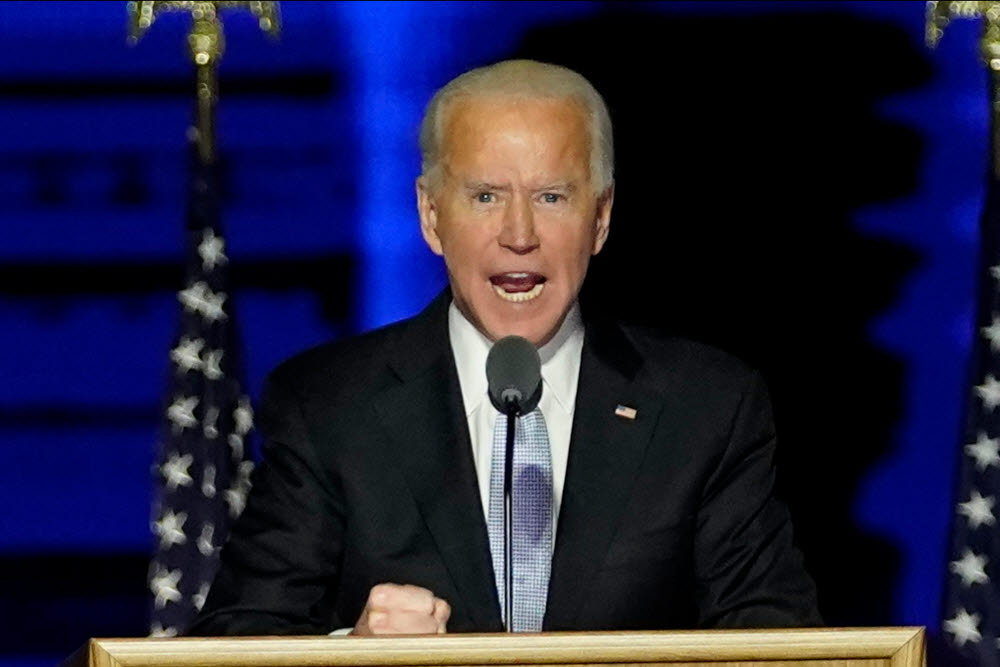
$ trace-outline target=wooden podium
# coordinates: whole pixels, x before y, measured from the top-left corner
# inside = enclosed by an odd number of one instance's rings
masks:
[[[298,637],[131,639],[93,639],[63,663],[63,667],[412,667],[422,666],[477,667],[505,665],[582,667],[608,665],[636,667],[650,665],[733,667],[835,666],[840,667],[921,667],[925,665],[924,628],[905,627],[901,628],[747,630],[643,632],[445,635],[365,638],[359,637]]]

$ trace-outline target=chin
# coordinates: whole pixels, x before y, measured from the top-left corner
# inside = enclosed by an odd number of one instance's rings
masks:
[[[539,347],[555,335],[562,320],[569,308],[561,308],[554,313],[550,303],[539,302],[518,304],[500,303],[490,287],[490,292],[485,300],[478,303],[476,307],[471,308],[472,314],[469,321],[478,322],[477,326],[492,342],[511,335],[523,337]]]

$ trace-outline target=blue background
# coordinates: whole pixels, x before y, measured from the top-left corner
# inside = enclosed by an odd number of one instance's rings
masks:
[[[619,128],[619,186],[611,244],[592,275],[594,301],[620,305],[623,313],[728,346],[763,368],[771,381],[786,460],[787,491],[828,620],[841,625],[938,623],[974,314],[979,218],[987,156],[987,93],[974,22],[955,22],[935,53],[923,47],[924,2],[432,3],[283,2],[281,39],[267,39],[248,15],[228,14],[218,130],[227,168],[225,221],[249,392],[257,399],[264,376],[277,362],[308,346],[415,314],[444,285],[443,269],[419,238],[412,189],[419,166],[415,137],[422,109],[435,89],[466,68],[520,53],[576,65],[606,60],[615,78],[591,77],[607,93]],[[186,18],[162,16],[135,47],[127,47],[125,2],[7,2],[0,4],[0,513],[0,665],[50,664],[90,637],[144,633],[151,479],[184,257],[185,132],[191,117],[191,70],[185,50]],[[627,64],[613,57],[642,46],[649,48]]]

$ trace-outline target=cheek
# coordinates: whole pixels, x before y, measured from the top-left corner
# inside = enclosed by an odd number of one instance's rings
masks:
[[[442,241],[443,256],[449,274],[462,282],[461,287],[468,289],[481,271],[483,252],[468,237],[452,236]]]
[[[578,232],[564,239],[559,247],[563,250],[561,254],[563,258],[562,264],[567,274],[575,278],[579,278],[586,272],[595,247],[596,235],[582,232]]]
[[[490,221],[485,219],[459,222],[449,221],[448,225],[439,228],[439,236],[446,263],[452,272],[466,274],[480,271],[496,245],[496,235],[491,228]]]

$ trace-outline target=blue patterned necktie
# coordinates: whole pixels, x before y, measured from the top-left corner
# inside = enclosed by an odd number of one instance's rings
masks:
[[[516,419],[513,468],[513,525],[512,529],[513,597],[513,630],[517,632],[541,632],[546,605],[551,565],[553,538],[552,466],[546,425],[542,413],[537,408],[529,414]],[[504,519],[503,483],[506,449],[507,417],[498,413],[493,434],[488,529],[496,584],[502,618],[505,608]]]

